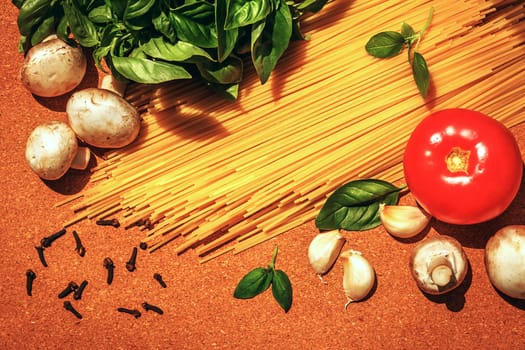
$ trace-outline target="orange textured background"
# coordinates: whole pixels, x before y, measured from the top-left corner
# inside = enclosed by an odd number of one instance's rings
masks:
[[[483,260],[483,247],[489,236],[505,224],[525,224],[525,186],[505,215],[487,223],[465,227],[451,226],[433,221],[427,236],[442,234],[453,235],[463,243],[472,269],[460,289],[446,296],[428,298],[417,289],[408,269],[408,258],[414,243],[394,240],[381,228],[364,232],[344,232],[348,242],[344,247],[360,250],[372,263],[377,273],[378,284],[371,298],[342,310],[346,300],[342,290],[342,267],[338,264],[325,278],[329,285],[322,285],[308,263],[306,252],[311,239],[318,232],[311,222],[238,255],[227,254],[202,265],[191,250],[178,257],[168,246],[152,254],[139,250],[136,272],[129,272],[123,267],[143,235],[140,231],[99,227],[88,221],[76,224],[45,253],[49,267],[43,268],[34,249],[42,237],[56,231],[71,215],[67,207],[55,208],[54,204],[88,186],[88,173],[70,171],[64,179],[53,182],[43,182],[27,168],[24,156],[25,142],[32,129],[40,123],[51,120],[65,120],[65,98],[51,99],[35,98],[21,86],[17,76],[23,58],[17,51],[16,8],[5,0],[0,6],[4,34],[0,62],[2,72],[0,94],[0,155],[1,159],[0,202],[0,296],[0,349],[85,349],[89,348],[146,349],[245,349],[249,348],[328,349],[356,348],[361,349],[525,349],[525,302],[507,299],[494,290],[486,275]],[[270,291],[250,300],[234,300],[232,293],[239,279],[250,270],[269,263],[274,245],[280,247],[276,266],[287,273],[293,284],[293,306],[286,315],[273,299]],[[85,279],[89,281],[82,300],[71,301],[84,318],[79,320],[65,310],[57,295],[71,279],[79,283]],[[145,311],[139,319],[116,312],[117,307],[140,308],[144,300],[165,310],[163,315]],[[108,255],[116,264],[114,283],[108,287],[102,261]],[[31,298],[25,292],[25,271],[31,267],[37,274]],[[74,251],[75,243],[71,233],[73,228],[77,231],[88,250],[83,259]],[[512,129],[525,153],[525,124]],[[92,69],[82,86],[97,85],[97,74]],[[168,287],[163,290],[152,276],[156,271],[163,275]],[[414,202],[409,195],[402,198],[402,202]]]

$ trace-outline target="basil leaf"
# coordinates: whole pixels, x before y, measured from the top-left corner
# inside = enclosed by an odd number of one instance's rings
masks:
[[[20,8],[19,13],[17,18],[17,22],[20,34],[24,36],[30,36],[34,27],[38,25],[43,19],[47,17],[50,10],[50,0],[27,0],[23,2]]]
[[[178,79],[188,79],[192,77],[183,67],[165,62],[154,61],[149,59],[130,57],[111,56],[111,61],[115,69],[125,78],[139,83],[150,84],[155,84]]]
[[[252,29],[251,46],[252,61],[261,82],[263,84],[267,81],[277,62],[288,46],[292,32],[292,19],[290,9],[286,4],[285,0],[281,0],[280,5],[277,11],[267,17],[265,20],[253,25]]]
[[[405,39],[402,34],[394,31],[384,31],[386,32],[381,32],[372,36],[369,40],[365,46],[366,51],[371,55],[378,58],[387,58],[395,56],[399,54],[403,48],[405,41]]]
[[[229,0],[225,20],[224,29],[229,30],[253,24],[263,20],[273,11],[273,0]]]
[[[88,14],[88,19],[94,23],[97,24],[105,24],[110,23],[112,19],[112,15],[111,10],[108,6],[104,5],[93,8]]]
[[[156,37],[149,40],[149,41],[142,45],[142,48],[146,54],[152,57],[168,61],[187,62],[191,62],[214,61],[214,59],[203,49],[190,43],[180,40],[173,44],[169,43],[162,37]]]
[[[197,63],[197,67],[203,78],[212,83],[225,84],[239,83],[242,77],[243,65],[242,60],[237,57],[232,55],[233,56],[228,57],[225,61],[220,63],[210,62]]]
[[[170,12],[170,19],[174,26],[176,32],[179,39],[192,43],[203,48],[217,48],[217,36],[215,28],[215,11],[213,5],[205,1],[196,1],[182,6],[178,7]]]
[[[239,85],[238,83],[230,84],[218,84],[208,83],[208,86],[218,95],[226,99],[231,101],[235,101],[238,97]]]
[[[286,273],[281,270],[274,270],[273,272],[272,289],[272,293],[274,297],[279,304],[287,313],[290,309],[292,304],[292,286],[290,281]]]
[[[23,4],[26,0],[12,0],[12,4],[19,9],[21,8]]]
[[[69,25],[69,27],[75,38],[81,46],[88,47],[93,47],[99,44],[99,40],[97,31],[95,25],[88,18],[80,9],[76,7],[72,0],[64,0],[63,3],[64,13]]]
[[[270,269],[259,267],[251,271],[242,278],[238,284],[234,292],[234,297],[240,299],[247,299],[252,298],[268,289],[268,288],[272,282],[273,276],[272,270]]]
[[[365,230],[380,226],[379,211],[379,204],[384,203],[388,205],[393,205],[397,203],[399,198],[399,192],[403,189],[397,187],[386,181],[375,179],[364,179],[362,180],[354,180],[340,187],[329,196],[320,211],[315,221],[317,227],[322,230],[342,229],[351,230]]]
[[[129,0],[124,13],[124,22],[129,29],[135,31],[139,31],[147,27],[151,24],[151,16],[146,15],[150,10],[156,2],[155,0]]]
[[[31,45],[33,46],[39,43],[44,39],[51,34],[55,32],[55,16],[51,16],[44,19],[43,20],[33,34],[31,38]]]
[[[215,17],[217,37],[217,58],[219,62],[224,61],[231,53],[235,47],[239,34],[239,28],[229,29],[225,29],[225,21],[227,10],[227,1],[218,1],[215,5]]]
[[[170,42],[174,43],[177,39],[174,27],[173,27],[169,16],[167,12],[161,8],[161,2],[155,10],[152,19],[152,23],[154,27],[158,32],[166,37]]]
[[[329,0],[306,0],[297,4],[297,9],[303,12],[308,12],[315,13],[321,10],[328,1]]]
[[[418,52],[414,52],[412,64],[412,68],[413,76],[419,91],[422,96],[426,97],[430,83],[430,76],[426,62],[423,56]]]

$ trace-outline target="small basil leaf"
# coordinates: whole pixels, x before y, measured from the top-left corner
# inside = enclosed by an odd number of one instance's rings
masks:
[[[273,0],[230,0],[225,19],[224,29],[233,29],[246,26],[264,20],[273,10]]]
[[[394,31],[384,31],[386,32],[381,32],[371,37],[365,46],[366,51],[371,55],[378,58],[387,58],[395,56],[399,54],[403,48],[405,41],[405,39],[402,34]]]
[[[316,226],[322,230],[342,229],[351,230],[365,230],[380,226],[379,211],[379,204],[384,203],[388,205],[393,205],[397,203],[401,189],[386,181],[375,179],[364,179],[362,180],[354,180],[340,187],[329,196],[320,211],[315,221]]]
[[[124,77],[135,82],[146,84],[155,84],[178,79],[188,79],[192,77],[183,67],[165,62],[160,62],[142,58],[112,56],[111,61],[115,69]]]
[[[404,38],[405,42],[409,43],[413,42],[414,38],[414,34],[415,34],[414,30],[410,25],[405,22],[403,22],[401,28],[401,34]]]
[[[426,62],[423,56],[419,52],[414,52],[412,67],[413,76],[419,91],[423,98],[425,98],[427,94],[430,83],[430,76]]]
[[[286,273],[281,270],[274,270],[273,274],[272,289],[272,293],[274,297],[279,304],[284,310],[287,313],[291,307],[292,303],[292,286],[290,281]]]
[[[234,292],[234,297],[240,299],[247,299],[252,298],[268,289],[268,288],[272,282],[273,277],[272,270],[267,268],[259,267],[251,271],[242,278],[238,284]]]

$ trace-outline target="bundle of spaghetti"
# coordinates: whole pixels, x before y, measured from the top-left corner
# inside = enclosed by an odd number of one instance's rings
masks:
[[[87,218],[100,218],[119,215],[125,228],[138,224],[152,252],[173,240],[178,253],[194,248],[203,263],[227,252],[239,253],[315,218],[326,197],[341,185],[355,178],[375,177],[394,182],[403,180],[402,157],[404,146],[414,127],[433,110],[459,106],[482,111],[510,127],[525,121],[525,69],[522,62],[525,57],[525,5],[519,1],[356,1],[350,2],[332,1],[319,13],[305,19],[302,27],[312,38],[307,42],[293,42],[266,85],[260,85],[252,68],[247,63],[238,101],[225,101],[194,81],[173,82],[155,86],[134,85],[128,90],[127,99],[141,111],[143,119],[141,134],[131,146],[106,153],[104,161],[93,170],[92,185],[80,194],[59,204],[73,202],[74,216],[65,227]],[[424,101],[416,90],[406,54],[386,60],[378,60],[367,55],[363,47],[370,36],[380,31],[399,30],[403,19],[416,29],[423,27],[431,7],[435,10],[432,22],[417,49],[423,53],[431,72],[433,89]]]

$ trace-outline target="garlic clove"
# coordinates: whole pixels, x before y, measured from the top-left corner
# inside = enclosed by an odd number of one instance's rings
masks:
[[[322,276],[323,275],[328,272],[335,262],[346,240],[340,233],[338,229],[321,233],[320,233],[314,237],[309,246],[308,253],[309,262],[323,283],[324,283]]]
[[[344,275],[343,276],[343,289],[348,301],[345,305],[345,311],[349,304],[353,302],[362,300],[368,296],[374,285],[376,277],[375,276],[375,272],[372,266],[368,260],[362,256],[360,252],[353,250],[348,250],[341,253],[340,258],[343,264]]]
[[[391,205],[386,205],[382,202],[379,209],[379,216],[382,223],[388,233],[397,238],[408,238],[413,237],[422,232],[427,226],[431,218],[432,217],[419,207],[413,206]]]

